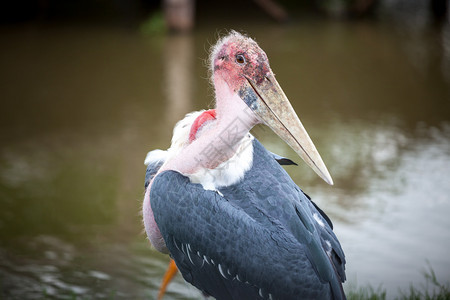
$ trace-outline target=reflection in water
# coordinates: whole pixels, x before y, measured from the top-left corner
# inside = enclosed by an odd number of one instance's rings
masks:
[[[7,43],[0,49],[3,104],[0,115],[0,297],[23,299],[38,299],[44,296],[73,299],[77,295],[87,298],[143,299],[155,297],[169,258],[153,251],[142,233],[140,210],[143,190],[144,158],[147,150],[167,147],[174,123],[195,107],[210,103],[203,61],[210,33],[196,32],[193,36],[145,37],[114,31],[45,28],[41,29],[3,29]],[[450,206],[448,178],[450,168],[449,81],[444,78],[441,64],[432,60],[437,57],[448,61],[448,38],[438,39],[430,35],[420,34],[411,38],[373,23],[307,23],[293,25],[279,30],[268,25],[248,30],[266,50],[280,81],[324,159],[335,181],[335,187],[328,187],[296,157],[294,152],[263,126],[253,132],[270,150],[292,158],[301,164],[297,167],[285,167],[294,179],[333,218],[337,233],[347,254],[349,284],[381,284],[388,289],[388,296],[398,294],[398,288],[407,289],[410,282],[422,282],[421,271],[428,259],[440,279],[449,279],[450,261],[446,252],[449,247]],[[178,276],[169,289],[167,299],[199,299],[199,294]],[[416,62],[421,56],[432,63]]]
[[[429,262],[440,280],[448,281],[450,277],[450,261],[446,258],[450,242],[450,232],[444,229],[449,227],[448,213],[450,209],[450,186],[447,181],[450,168],[450,124],[446,123],[442,128],[418,128],[417,137],[408,140],[404,146],[400,146],[399,154],[391,159],[377,162],[379,171],[366,178],[368,185],[367,191],[358,197],[350,197],[350,201],[364,203],[367,207],[363,210],[337,211],[348,220],[356,221],[356,224],[341,224],[338,232],[347,243],[346,250],[352,262],[349,266],[349,279],[357,280],[361,284],[370,283],[375,286],[380,285],[388,289],[390,295],[397,293],[400,286],[405,291],[409,284],[414,283],[417,287],[424,280],[422,273]]]
[[[450,21],[446,23],[445,23],[442,28],[442,46],[443,50],[442,61],[442,71],[445,77],[447,82],[450,83]]]
[[[7,236],[27,233],[50,232],[68,235],[75,234],[73,224],[81,226],[110,223],[116,214],[114,205],[117,182],[112,174],[114,169],[107,166],[102,166],[91,161],[89,156],[73,157],[72,150],[63,146],[59,149],[36,142],[32,142],[27,145],[18,145],[14,147],[3,147],[1,156],[0,181],[0,190],[2,194],[0,216],[0,236]]]
[[[430,10],[430,1],[422,0],[408,1],[410,0],[389,0],[382,3],[382,9],[388,20],[396,25],[394,28],[407,38],[404,47],[405,53],[409,56],[411,64],[423,71],[435,67],[439,68],[443,75],[445,80],[450,84],[450,47],[449,43],[450,35],[450,14],[447,14],[447,20],[436,20]],[[424,40],[429,40],[429,42],[424,42]]]
[[[193,37],[188,34],[179,34],[177,35],[170,35],[166,37],[163,56],[164,60],[165,75],[164,90],[167,96],[166,117],[166,122],[167,126],[173,127],[176,122],[183,118],[186,113],[191,111],[192,101],[192,96],[194,65],[195,59],[193,45]]]

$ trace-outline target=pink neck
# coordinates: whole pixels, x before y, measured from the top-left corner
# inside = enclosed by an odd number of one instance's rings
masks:
[[[161,171],[166,170],[175,170],[185,174],[192,174],[203,168],[213,169],[233,156],[236,152],[239,143],[242,139],[257,122],[257,118],[239,96],[229,88],[225,81],[215,77],[216,103],[216,122],[208,127],[202,135],[185,148],[173,159],[164,166]]]

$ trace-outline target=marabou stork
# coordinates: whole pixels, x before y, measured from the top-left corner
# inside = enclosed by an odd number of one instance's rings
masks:
[[[342,283],[345,279],[345,257],[330,220],[293,181],[276,160],[284,160],[266,150],[248,131],[258,123],[266,124],[278,135],[327,183],[334,184],[319,154],[274,76],[265,53],[253,39],[233,31],[214,45],[210,58],[212,78],[216,96],[216,109],[191,114],[177,124],[169,151],[156,150],[149,154],[146,178],[146,189],[143,206],[143,216],[146,231],[151,243],[158,251],[170,254],[184,278],[203,292],[218,299],[345,299]]]

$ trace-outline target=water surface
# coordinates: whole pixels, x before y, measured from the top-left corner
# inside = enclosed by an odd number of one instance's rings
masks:
[[[209,47],[218,36],[215,28],[199,29],[191,35],[171,36],[149,36],[116,28],[72,26],[33,26],[1,27],[3,45],[0,51],[1,70],[0,151],[0,294],[7,299],[73,298],[154,299],[169,258],[151,249],[143,234],[140,213],[145,168],[143,162],[146,152],[152,149],[168,147],[173,125],[188,112],[212,106],[213,95],[206,68]],[[392,298],[412,283],[418,285],[424,281],[421,272],[430,264],[441,281],[450,281],[450,259],[447,253],[450,245],[450,183],[450,75],[449,71],[450,43],[444,29],[426,28],[413,32],[390,24],[382,25],[372,22],[345,23],[305,20],[285,27],[257,24],[242,26],[266,51],[277,77],[319,150],[335,181],[335,186],[329,187],[304,165],[286,168],[292,177],[330,216],[347,256],[348,289],[353,285],[383,286]],[[299,161],[295,154],[266,128],[259,126],[252,132],[271,150]],[[178,276],[170,288],[166,299],[198,299],[199,293]]]

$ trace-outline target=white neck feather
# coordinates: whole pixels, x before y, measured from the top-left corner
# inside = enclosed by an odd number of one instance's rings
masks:
[[[196,183],[200,183],[206,190],[214,190],[237,183],[242,180],[245,174],[253,166],[253,146],[252,142],[254,138],[249,132],[241,141],[238,146],[237,150],[233,156],[220,164],[215,169],[201,168],[196,172],[192,174],[186,174],[186,176],[190,178],[191,182]]]

